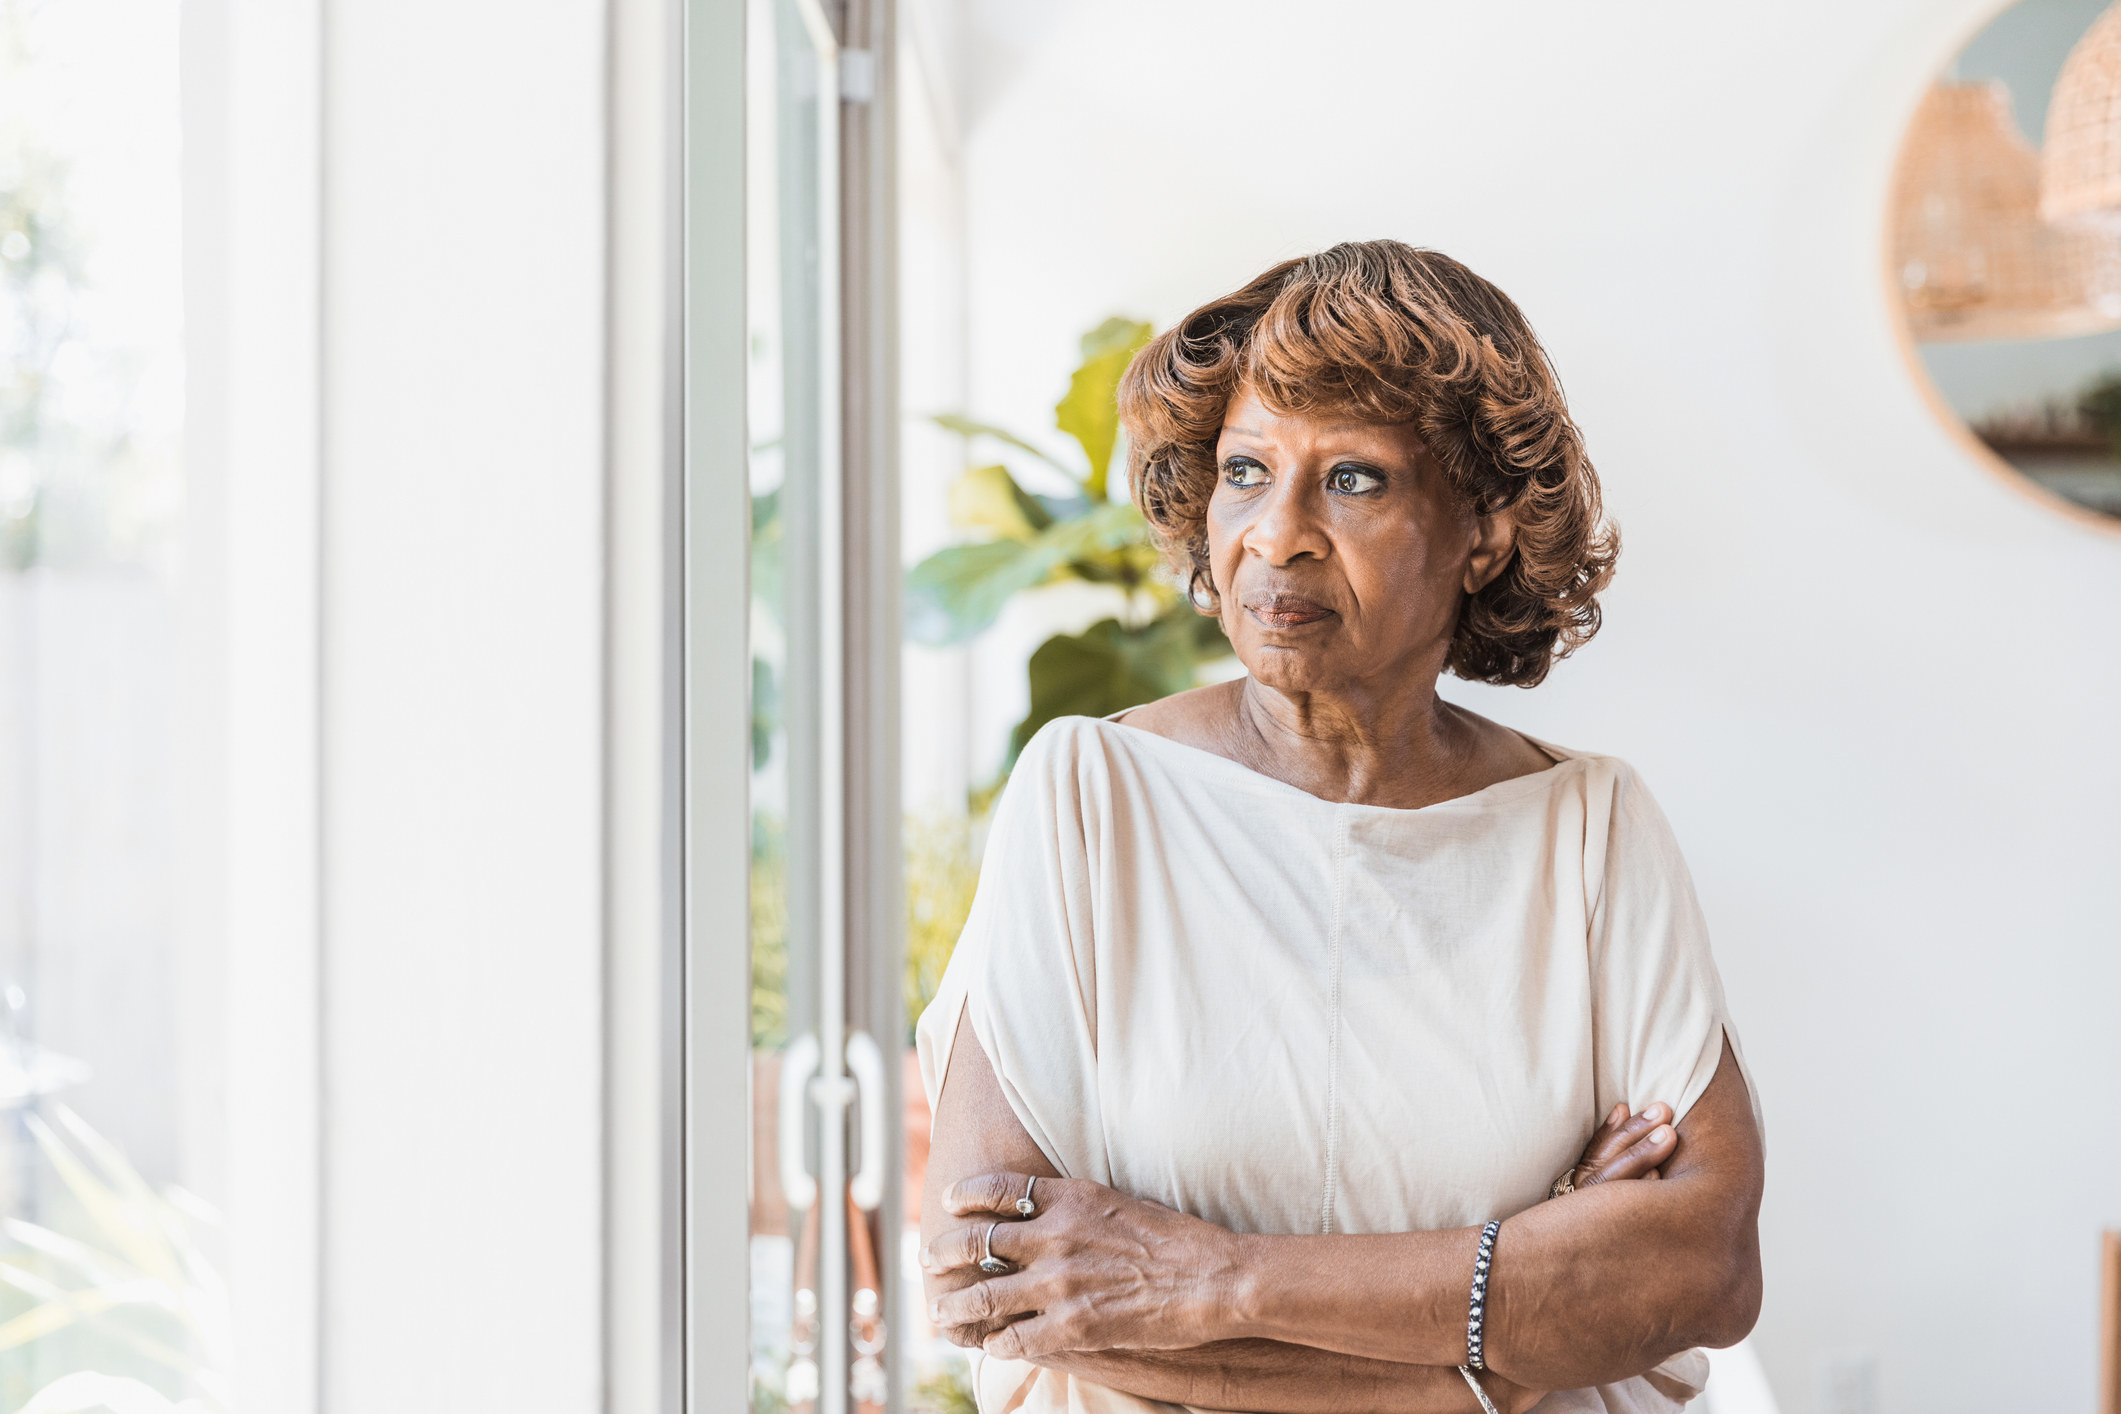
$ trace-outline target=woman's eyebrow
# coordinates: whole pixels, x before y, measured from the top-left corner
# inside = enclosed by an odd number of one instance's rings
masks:
[[[1238,427],[1226,425],[1223,430],[1227,433],[1259,440],[1262,435],[1259,429]]]

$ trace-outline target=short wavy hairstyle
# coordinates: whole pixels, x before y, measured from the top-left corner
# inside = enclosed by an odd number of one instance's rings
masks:
[[[1412,426],[1458,492],[1476,513],[1514,512],[1517,550],[1505,570],[1464,604],[1446,660],[1446,669],[1467,680],[1532,687],[1599,629],[1598,595],[1611,580],[1619,548],[1618,531],[1603,517],[1599,483],[1549,357],[1518,307],[1497,287],[1446,255],[1389,240],[1346,243],[1276,265],[1234,293],[1206,304],[1147,345],[1130,365],[1118,391],[1134,498],[1196,599],[1214,594],[1205,515],[1219,475],[1215,452],[1228,404],[1245,389],[1282,413],[1323,413]]]

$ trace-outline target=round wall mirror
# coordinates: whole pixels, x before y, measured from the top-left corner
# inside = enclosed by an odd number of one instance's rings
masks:
[[[2020,0],[1997,15],[1965,44],[1919,102],[1900,151],[1889,212],[1891,272],[1913,349],[1937,397],[2002,473],[2121,529],[2121,0]]]

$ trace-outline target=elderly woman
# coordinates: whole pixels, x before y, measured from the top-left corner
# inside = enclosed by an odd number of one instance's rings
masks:
[[[1671,1411],[1701,1389],[1705,1347],[1737,1342],[1757,1317],[1761,1136],[1697,904],[1671,829],[1624,762],[1537,741],[1438,698],[1438,673],[1530,687],[1593,633],[1618,547],[1552,368],[1521,312],[1498,289],[1447,257],[1377,240],[1287,262],[1196,312],[1142,351],[1121,388],[1135,498],[1228,636],[1248,675],[1104,719],[1059,719],[1028,744],[995,816],[973,914],[918,1043],[935,1118],[920,1253],[936,1324],[982,1351],[976,1382],[986,1414],[1202,1408],[1261,1411]]]

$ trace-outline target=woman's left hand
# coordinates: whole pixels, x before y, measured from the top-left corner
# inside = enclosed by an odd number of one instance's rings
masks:
[[[1035,1183],[1035,1216],[1018,1221],[1015,1203],[1027,1188],[1027,1175],[1003,1172],[968,1179],[953,1185],[943,1202],[950,1215],[980,1220],[937,1237],[920,1251],[922,1267],[936,1273],[979,1266],[992,1224],[992,1253],[1018,1269],[936,1297],[929,1312],[933,1323],[958,1345],[982,1344],[987,1353],[1006,1359],[1031,1359],[1065,1350],[1186,1349],[1228,1337],[1218,1321],[1235,1289],[1238,1266],[1237,1235],[1210,1223],[1089,1181],[1039,1177]]]

